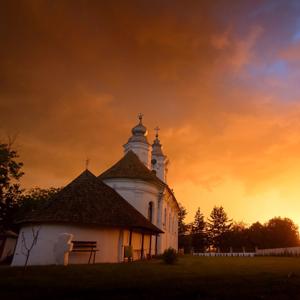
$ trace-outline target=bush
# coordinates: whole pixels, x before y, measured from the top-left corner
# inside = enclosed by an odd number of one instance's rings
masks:
[[[176,250],[172,248],[169,248],[165,250],[162,256],[163,261],[167,264],[174,264],[177,260],[178,256]]]

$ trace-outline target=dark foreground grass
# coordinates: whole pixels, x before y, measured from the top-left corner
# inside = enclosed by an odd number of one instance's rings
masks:
[[[176,265],[166,265],[157,260],[122,264],[104,264],[61,267],[52,266],[46,267],[29,267],[24,274],[22,268],[0,267],[0,299],[20,299],[24,300],[39,299],[117,299],[205,299],[300,299],[300,258],[280,257],[258,257],[254,258],[232,257],[192,257],[188,256],[180,259]]]

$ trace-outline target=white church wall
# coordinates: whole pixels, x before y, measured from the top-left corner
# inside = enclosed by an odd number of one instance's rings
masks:
[[[101,229],[93,227],[84,227],[65,225],[46,224],[39,226],[27,226],[22,228],[20,232],[12,264],[12,266],[23,266],[25,262],[26,257],[24,254],[24,247],[22,241],[22,231],[24,234],[27,245],[30,245],[32,241],[32,227],[36,230],[40,228],[37,244],[33,248],[29,258],[28,265],[48,265],[55,264],[54,250],[54,246],[57,241],[58,237],[61,233],[70,233],[74,235],[73,240],[92,241],[97,241],[97,245],[100,251],[96,255],[96,262],[118,262],[120,258],[119,247],[120,229]],[[69,257],[69,263],[73,264],[88,263],[89,253],[71,253]]]
[[[161,208],[161,228],[164,232],[164,234],[161,234],[159,238],[159,253],[162,253],[166,249],[170,247],[175,248],[173,249],[178,250],[178,220],[177,216],[178,214],[178,210],[176,202],[172,194],[167,190],[162,199]]]
[[[105,179],[104,182],[116,191],[134,207],[148,219],[148,212],[149,202],[153,202],[153,214],[152,223],[165,232],[159,235],[158,242],[158,254],[161,254],[167,248],[171,247],[177,250],[178,246],[177,227],[178,229],[177,212],[178,210],[177,205],[171,193],[167,192],[165,194],[161,200],[161,190],[156,185],[141,180],[133,179],[122,179],[124,178],[116,179]],[[155,250],[155,238],[152,238],[152,254]],[[166,208],[166,219],[164,212]]]
[[[152,164],[152,169],[155,170],[156,174],[156,176],[164,182],[166,183],[167,181],[167,161],[165,156],[162,156],[152,155],[152,157],[151,161],[156,161],[156,163],[154,164]]]
[[[149,202],[153,202],[153,214],[152,223],[157,226],[157,218],[158,200],[159,190],[154,184],[148,183],[144,181],[132,179],[105,179],[104,182],[111,187],[117,192],[134,207],[142,214],[148,219],[148,212]]]
[[[125,154],[126,153],[131,150],[135,153],[144,164],[146,167],[150,169],[151,165],[151,158],[150,145],[143,142],[138,142],[134,141],[136,142],[128,142],[128,143],[124,145],[125,150]]]

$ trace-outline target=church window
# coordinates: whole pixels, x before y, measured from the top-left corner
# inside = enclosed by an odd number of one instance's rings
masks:
[[[150,222],[153,222],[153,202],[149,202],[148,209],[148,218]]]

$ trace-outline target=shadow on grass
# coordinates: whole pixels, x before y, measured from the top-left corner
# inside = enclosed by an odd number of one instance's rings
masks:
[[[176,265],[166,265],[158,260],[120,264],[75,265],[66,267],[51,266],[43,267],[30,267],[22,277],[22,268],[0,267],[0,283],[1,299],[87,299],[91,298],[98,299],[189,299],[300,299],[300,258],[229,258],[225,257],[215,258],[182,257]]]

